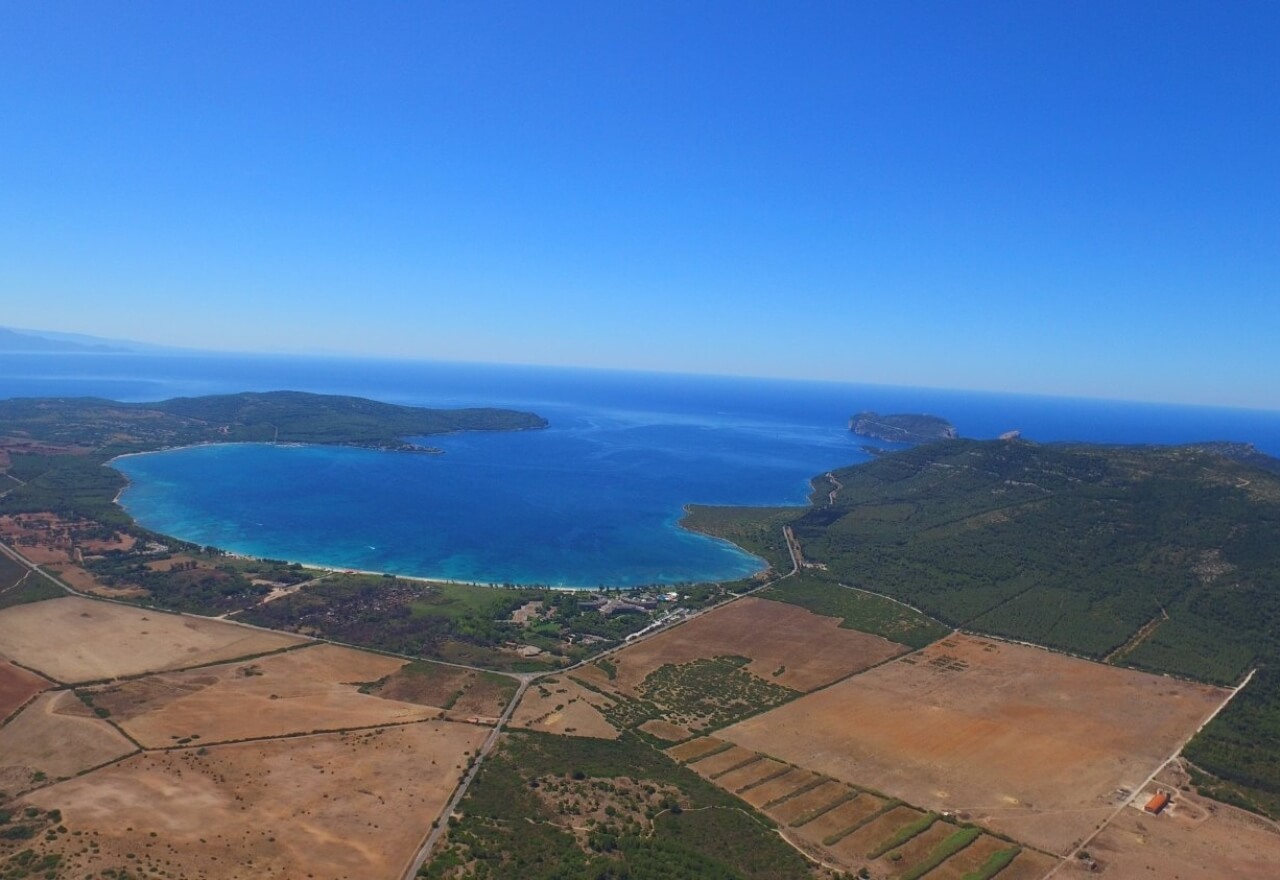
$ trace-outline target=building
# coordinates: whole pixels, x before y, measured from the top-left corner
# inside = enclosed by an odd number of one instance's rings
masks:
[[[1165,792],[1159,792],[1147,802],[1144,808],[1145,811],[1154,815],[1160,814],[1168,805],[1171,799],[1169,793]]]

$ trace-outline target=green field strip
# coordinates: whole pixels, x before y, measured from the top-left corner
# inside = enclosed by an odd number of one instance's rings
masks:
[[[889,838],[867,853],[867,857],[874,860],[905,843],[932,826],[941,816],[937,813],[931,812],[926,814],[919,819],[899,829]]]
[[[952,856],[966,848],[983,833],[979,827],[968,827],[959,829],[942,841],[924,861],[912,867],[901,876],[898,880],[917,880],[940,865]]]
[[[978,870],[966,873],[961,880],[990,880],[1011,863],[1021,851],[1020,846],[994,852]]]
[[[798,828],[815,820],[828,812],[858,796],[859,792],[855,789],[847,788],[845,793],[826,805],[809,811],[790,824],[792,828]]]

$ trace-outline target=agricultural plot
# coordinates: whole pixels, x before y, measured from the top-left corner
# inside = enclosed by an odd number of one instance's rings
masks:
[[[1112,812],[1116,789],[1136,786],[1181,743],[1226,696],[1221,689],[1108,667],[1037,649],[956,635],[918,654],[884,665],[719,732],[721,738],[856,786],[867,786],[931,810],[949,812],[1048,851],[1065,852]]]
[[[46,680],[35,674],[14,665],[0,658],[0,724],[33,696],[49,686]]]
[[[83,692],[97,710],[101,710],[146,748],[161,748],[195,742],[201,745],[301,733],[373,727],[441,717],[442,709],[360,693],[360,684],[389,676],[405,664],[402,660],[330,645],[315,645],[258,659],[148,677],[89,689]]]
[[[0,791],[14,794],[31,789],[47,781],[68,778],[136,751],[136,747],[109,724],[97,718],[69,690],[42,694],[0,729]]]
[[[983,876],[981,872],[984,866],[993,866],[996,861],[1013,860],[1018,855],[1020,848],[1006,841],[989,835],[983,834],[927,875],[928,880],[965,880],[974,876]]]
[[[570,679],[557,677],[541,680],[528,689],[514,712],[510,723],[514,727],[548,733],[614,739],[619,735],[618,729],[609,723],[602,711],[606,711],[615,702],[608,697],[584,687]]]
[[[0,609],[0,644],[9,658],[64,683],[77,683],[201,665],[265,653],[304,643],[300,638],[284,634],[259,631],[213,620],[167,614],[74,597],[65,597]]]
[[[880,637],[841,627],[839,618],[823,617],[795,605],[746,597],[623,650],[609,658],[616,668],[614,679],[595,666],[582,671],[593,683],[614,688],[630,696],[640,696],[642,683],[659,667],[724,656],[749,658],[743,668],[757,678],[796,691],[808,692],[905,652],[905,647]]]
[[[735,793],[777,822],[781,832],[793,845],[827,865],[836,865],[849,872],[868,870],[874,877],[909,880],[944,876],[959,880],[972,880],[973,876],[993,876],[997,868],[1012,872],[1006,876],[1040,878],[1054,865],[1056,859],[995,838],[974,825],[960,825],[948,818],[745,749],[708,736],[667,750],[667,754],[726,791]]]
[[[380,730],[145,754],[28,795],[24,801],[44,810],[59,810],[69,835],[35,844],[40,854],[61,853],[64,876],[108,876],[107,871],[207,880],[251,874],[254,878],[341,878],[396,877],[404,870],[428,827],[441,810],[461,772],[465,752],[477,748],[487,732],[478,726],[445,722],[426,722]]]

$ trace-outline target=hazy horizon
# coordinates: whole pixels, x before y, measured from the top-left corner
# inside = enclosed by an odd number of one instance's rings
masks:
[[[1280,410],[1280,162],[1280,97],[1271,86],[1280,76],[1280,6],[1199,2],[1034,6],[1014,2],[875,4],[594,4],[270,5],[231,2],[214,6],[112,8],[53,3],[12,8],[0,33],[1,160],[9,173],[0,195],[0,287],[6,324],[205,350],[539,365],[799,379]]]

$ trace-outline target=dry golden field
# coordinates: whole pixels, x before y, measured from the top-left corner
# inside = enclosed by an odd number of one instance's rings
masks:
[[[182,668],[260,654],[304,643],[297,636],[256,630],[211,619],[177,615],[70,596],[6,608],[0,612],[0,644],[6,657],[64,683],[77,683]]]
[[[163,673],[90,689],[94,706],[108,710],[113,721],[146,748],[162,748],[189,741],[207,744],[321,731],[345,730],[441,717],[443,709],[364,694],[359,689],[362,683],[375,681],[398,670],[406,661],[332,645],[318,644],[251,660],[172,673]]]
[[[457,782],[466,751],[474,751],[488,730],[474,725],[437,721],[374,730],[141,754],[91,774],[33,792],[24,800],[46,810],[59,809],[71,834],[44,850],[62,852],[70,877],[125,866],[136,876],[164,870],[170,877],[203,880],[235,877],[346,880],[396,877],[403,870]],[[81,838],[92,839],[96,851],[81,852]]]
[[[1116,789],[1140,785],[1226,696],[1222,689],[1105,666],[1038,649],[967,636],[954,636],[913,655],[891,662],[718,732],[718,737],[857,786],[867,786],[929,809],[950,812],[1046,850],[1065,853],[1114,810]]]

